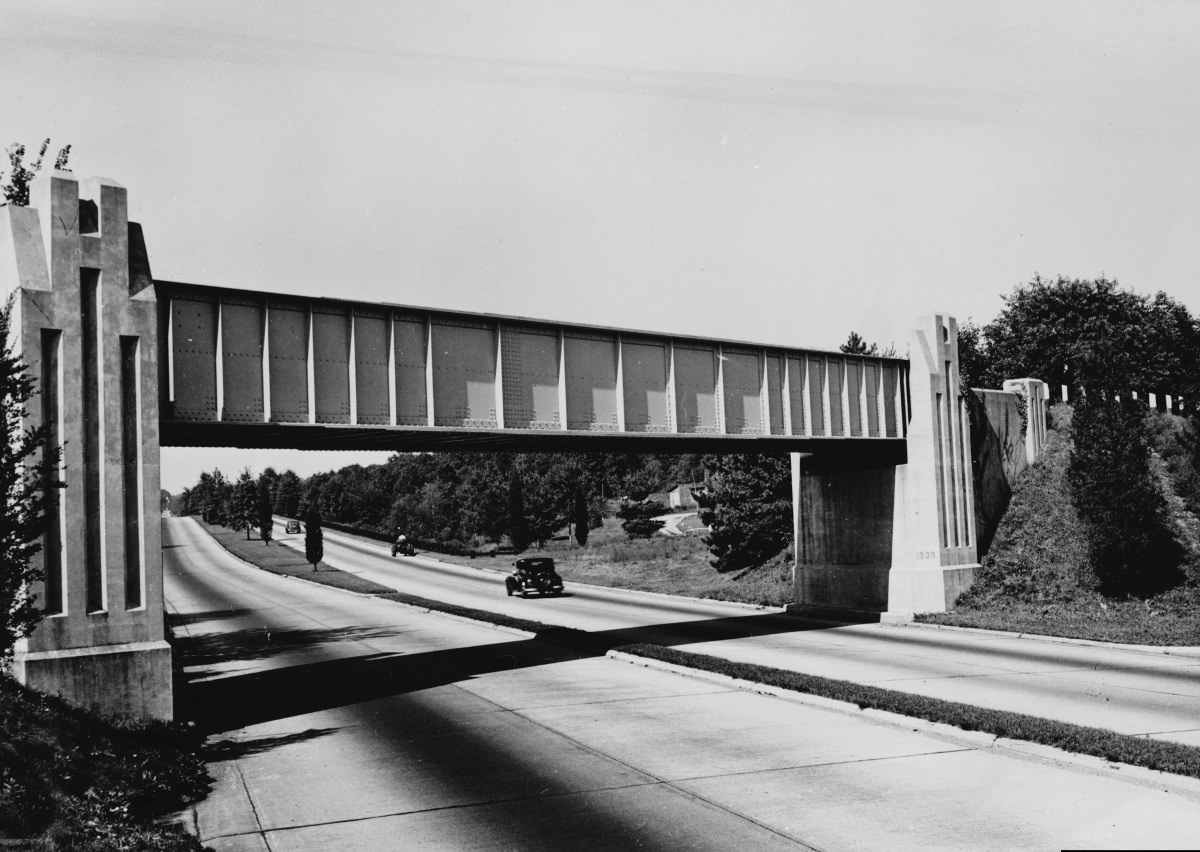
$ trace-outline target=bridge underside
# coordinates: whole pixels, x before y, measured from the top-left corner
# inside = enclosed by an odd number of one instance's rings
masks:
[[[223,447],[256,449],[343,450],[414,452],[463,451],[542,452],[743,453],[811,453],[824,463],[840,467],[904,464],[908,446],[903,438],[860,440],[811,436],[775,437],[689,434],[623,433],[533,432],[519,429],[490,431],[429,427],[370,427],[343,425],[212,423],[164,421],[160,422],[160,445],[180,447]]]

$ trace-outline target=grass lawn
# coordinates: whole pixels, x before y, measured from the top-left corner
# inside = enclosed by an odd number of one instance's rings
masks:
[[[590,531],[586,546],[579,547],[573,539],[548,542],[542,549],[532,548],[523,555],[544,555],[554,558],[558,571],[566,581],[692,597],[734,601],[770,606],[782,606],[793,601],[790,561],[783,557],[754,570],[732,574],[720,574],[709,564],[710,554],[699,535],[669,536],[657,535],[649,539],[630,540],[621,529],[621,520],[607,517],[602,528]],[[437,558],[452,563],[477,567],[482,559],[485,566],[505,570],[516,557],[512,555],[475,558],[437,554]]]

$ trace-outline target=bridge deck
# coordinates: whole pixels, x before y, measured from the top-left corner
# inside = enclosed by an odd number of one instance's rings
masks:
[[[161,440],[164,445],[422,450],[485,447],[500,449],[734,452],[772,450],[863,453],[891,460],[903,457],[908,410],[908,361],[481,314],[253,292],[158,281]]]

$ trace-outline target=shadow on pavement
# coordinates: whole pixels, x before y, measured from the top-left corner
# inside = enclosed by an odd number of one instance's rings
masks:
[[[201,757],[207,763],[232,760],[268,751],[275,748],[313,740],[336,732],[338,728],[311,728],[298,733],[259,737],[251,739],[222,739],[206,744],[201,751]]]
[[[565,628],[549,628],[531,639],[413,654],[382,653],[311,663],[210,680],[196,680],[198,672],[187,687],[191,714],[199,729],[208,735],[273,720],[454,683],[482,674],[600,656],[614,648],[635,643],[678,645],[828,628],[835,625],[806,621],[788,615],[766,614],[655,625],[606,631],[588,632]],[[301,630],[270,633],[263,628],[220,635],[180,639],[179,648],[184,666],[259,659],[283,648],[314,647],[328,641],[368,638],[380,628],[360,628],[353,630]]]

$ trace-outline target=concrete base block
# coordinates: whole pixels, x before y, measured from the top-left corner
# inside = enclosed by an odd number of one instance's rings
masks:
[[[824,566],[801,565],[796,568],[795,590],[797,603],[805,606],[879,612],[887,604],[888,594],[889,572],[887,568],[867,565],[846,565]]]
[[[52,651],[16,653],[13,662],[13,674],[22,683],[41,692],[59,696],[68,703],[104,714],[170,720],[173,714],[173,679],[170,644],[158,641]]]
[[[925,612],[947,612],[953,610],[958,596],[969,588],[973,582],[978,563],[965,565],[911,569],[893,569],[890,574],[887,613],[895,615],[901,615]]]

